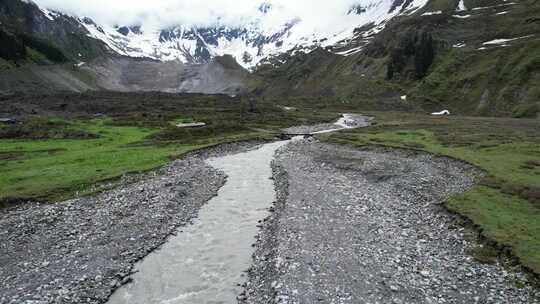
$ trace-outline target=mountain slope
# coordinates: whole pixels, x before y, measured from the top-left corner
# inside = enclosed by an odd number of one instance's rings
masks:
[[[80,69],[93,76],[98,87],[106,90],[126,92],[139,91],[157,91],[175,93],[193,93],[216,94],[220,93],[235,95],[243,93],[249,74],[238,65],[231,56],[214,57],[210,62],[199,64],[185,64],[179,61],[164,62],[147,59],[136,59],[125,57],[110,58],[94,62],[93,64],[84,66]]]
[[[278,8],[270,5],[260,7],[260,14],[241,26],[231,27],[219,25],[191,27],[180,25],[165,29],[153,28],[147,25],[112,27],[101,26],[89,19],[73,17],[43,9],[28,1],[11,0],[0,3],[0,38],[5,46],[0,51],[0,93],[23,92],[105,90],[223,93],[235,95],[249,90],[268,99],[299,98],[311,103],[351,105],[372,109],[401,109],[430,111],[448,109],[453,113],[484,115],[512,115],[520,117],[534,117],[540,107],[540,2],[533,0],[506,1],[499,0],[363,0],[343,13],[344,21],[323,31],[314,31],[293,15],[278,26],[264,28],[262,20]],[[250,75],[243,67],[253,71]]]
[[[0,73],[0,93],[68,90],[75,91],[98,89],[129,91],[149,91],[221,93],[234,94],[242,92],[251,79],[242,68],[252,68],[261,62],[270,63],[283,53],[295,54],[308,53],[322,46],[335,53],[353,54],[383,28],[388,21],[397,16],[410,14],[422,7],[426,0],[405,1],[401,0],[365,0],[340,15],[335,25],[324,29],[312,28],[296,16],[285,17],[284,22],[271,25],[266,24],[265,19],[273,14],[281,14],[280,7],[267,2],[260,4],[259,15],[249,19],[243,24],[232,27],[217,23],[206,26],[173,26],[165,29],[155,28],[149,25],[111,27],[97,24],[89,18],[80,18],[45,9],[28,0],[11,0],[0,3],[0,20],[5,27],[0,34],[0,38],[13,47],[4,54],[0,53],[0,66],[4,71]],[[44,73],[52,73],[53,77],[44,77]],[[241,65],[228,64],[235,60]],[[50,66],[47,72],[43,65]],[[22,69],[16,67],[22,65]]]
[[[247,72],[230,57],[213,57],[200,64],[185,64],[177,60],[169,62],[156,61],[150,58],[131,58],[117,53],[101,40],[94,38],[78,18],[44,9],[29,1],[10,0],[0,2],[0,43],[0,94],[25,93],[52,93],[60,91],[70,91],[81,92],[89,90],[143,91],[189,92],[206,93],[213,94],[217,93],[236,94],[242,92]]]
[[[232,55],[244,68],[252,68],[262,61],[285,52],[295,51],[308,52],[318,47],[325,47],[337,53],[354,53],[357,49],[359,40],[369,40],[371,36],[381,30],[386,22],[397,16],[410,14],[422,7],[427,0],[363,0],[338,16],[328,16],[329,20],[336,21],[327,26],[313,27],[297,16],[281,17],[286,18],[284,22],[268,24],[267,20],[283,13],[279,6],[266,2],[261,4],[257,15],[249,18],[242,25],[228,26],[217,21],[211,25],[199,26],[176,25],[165,29],[148,25],[124,26],[113,26],[99,25],[87,18],[82,18],[81,23],[91,34],[91,36],[104,42],[116,53],[131,57],[144,57],[162,61],[179,60],[185,63],[197,63],[206,62],[215,56]],[[357,38],[354,45],[349,44],[353,37]],[[360,27],[364,27],[363,31],[354,31]]]
[[[393,20],[357,53],[350,56],[340,56],[321,50],[305,55],[290,56],[282,60],[280,65],[259,67],[256,73],[263,80],[256,85],[258,91],[262,90],[267,97],[312,96],[336,102],[360,103],[367,108],[405,108],[431,111],[447,108],[457,114],[534,116],[538,112],[540,97],[540,2],[532,0],[510,2],[499,0],[482,0],[448,1],[432,0],[411,16],[402,16]]]
[[[40,8],[31,1],[7,0],[9,1],[0,1],[0,48],[0,94],[20,93],[40,93],[62,91],[71,91],[80,92],[97,88],[90,77],[74,68],[73,64],[83,61],[90,61],[103,56],[108,56],[108,49],[104,43],[88,36],[88,32],[81,27],[77,19],[58,13],[54,13]]]
[[[90,60],[107,53],[107,49],[104,43],[89,36],[87,31],[82,27],[77,19],[61,13],[49,11],[39,7],[31,1],[8,0],[4,1],[0,1],[0,20],[2,36],[10,36],[12,40],[2,45],[11,45],[18,44],[24,49],[28,48],[32,50],[24,51],[21,56],[7,59],[18,59],[16,60],[33,59],[33,51],[38,52],[46,58],[53,62],[64,62],[70,60]]]

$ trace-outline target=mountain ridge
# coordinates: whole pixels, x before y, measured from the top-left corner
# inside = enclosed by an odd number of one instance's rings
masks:
[[[28,2],[15,0],[0,4],[0,21],[4,25],[0,37],[13,47],[2,51],[16,59],[0,59],[0,93],[13,93],[66,90],[71,91],[97,90],[150,91],[239,94],[249,94],[279,101],[301,99],[305,102],[325,104],[348,103],[367,109],[438,111],[449,108],[453,113],[498,116],[535,117],[540,110],[540,16],[540,4],[533,0],[509,1],[501,0],[401,0],[363,3],[343,13],[359,16],[363,21],[352,27],[341,37],[294,40],[291,33],[301,25],[301,20],[293,19],[277,32],[266,33],[222,25],[211,27],[172,27],[156,30],[144,49],[129,48],[131,39],[143,41],[148,33],[143,25],[119,26],[105,30],[90,19],[70,16],[40,8]],[[99,40],[95,32],[109,36],[111,30],[118,39],[116,46],[135,52],[130,56],[122,50],[116,52],[105,38]],[[171,46],[175,53],[169,58],[160,57],[161,45]],[[261,15],[271,12],[275,7],[265,2],[260,8]],[[223,46],[233,40],[239,42],[234,53]],[[253,53],[245,53],[246,44],[253,49]],[[9,20],[24,20],[11,26]],[[21,5],[31,12],[21,12]],[[291,40],[290,45],[283,41],[284,37]]]
[[[215,56],[232,55],[245,69],[252,69],[260,62],[270,57],[294,50],[308,52],[318,47],[337,48],[342,52],[348,41],[360,34],[355,29],[364,27],[362,33],[367,37],[382,29],[387,21],[402,14],[410,14],[419,9],[425,4],[427,0],[384,0],[386,1],[371,2],[356,11],[343,12],[343,25],[337,25],[338,30],[334,32],[320,33],[303,29],[302,19],[298,17],[292,17],[288,20],[272,28],[263,28],[260,15],[241,26],[230,26],[217,22],[212,26],[192,26],[178,25],[165,28],[148,28],[144,25],[111,26],[99,25],[88,18],[81,18],[82,23],[94,38],[101,40],[117,53],[129,57],[145,57],[163,61],[179,60],[185,63],[199,63],[208,61]],[[263,16],[275,8],[270,3],[263,2],[258,9]]]
[[[281,65],[263,66],[256,73],[262,81],[256,85],[266,98],[293,98],[314,99],[321,103],[349,103],[369,109],[403,109],[423,111],[437,111],[448,109],[457,114],[497,116],[536,117],[540,107],[540,21],[540,3],[533,1],[510,2],[499,0],[456,0],[452,1],[431,1],[415,14],[393,19],[357,53],[347,57],[321,51],[300,56],[284,58]]]
[[[228,63],[228,59],[217,56],[199,64],[185,64],[177,60],[166,63],[161,63],[148,57],[132,58],[114,52],[102,41],[93,37],[81,23],[81,19],[68,15],[41,8],[31,1],[11,0],[0,2],[0,38],[4,45],[10,45],[0,51],[0,94],[41,93],[52,93],[62,91],[82,92],[90,90],[141,91],[161,91],[177,93],[237,94],[245,90],[244,80],[247,73],[242,67]],[[129,75],[130,71],[136,71],[146,76],[147,80]]]

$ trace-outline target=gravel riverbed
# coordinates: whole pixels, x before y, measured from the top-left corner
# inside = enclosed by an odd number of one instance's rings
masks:
[[[115,289],[128,282],[134,264],[164,243],[178,228],[189,223],[196,217],[201,206],[215,195],[226,180],[226,176],[205,163],[206,158],[231,153],[245,151],[254,147],[258,143],[240,143],[223,145],[184,157],[163,168],[144,175],[136,182],[128,182],[116,189],[91,197],[80,198],[54,204],[30,203],[0,210],[0,303],[104,303]]]
[[[471,256],[470,249],[477,245],[474,232],[460,225],[455,216],[448,213],[440,204],[451,195],[465,191],[471,187],[479,173],[469,165],[446,158],[437,158],[428,154],[378,149],[362,150],[320,143],[313,139],[295,141],[279,152],[273,164],[277,198],[272,215],[265,220],[257,242],[253,266],[249,271],[249,280],[241,297],[242,302],[258,304],[269,303],[538,303],[539,292],[529,285],[525,275],[517,271],[509,271],[498,265],[481,264]]]

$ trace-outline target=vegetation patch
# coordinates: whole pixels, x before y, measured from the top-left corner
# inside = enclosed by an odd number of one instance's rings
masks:
[[[538,112],[540,112],[540,107],[538,104],[534,103],[530,103],[518,106],[514,109],[513,116],[517,118],[534,118],[536,117]]]
[[[88,130],[80,125],[70,123],[64,120],[44,117],[30,116],[20,123],[8,125],[0,128],[0,139],[86,139],[99,137],[98,134],[89,133]]]
[[[0,44],[3,46],[0,50],[0,58],[9,61],[13,61],[17,62],[27,60],[33,62],[45,64],[50,62],[63,63],[68,61],[67,57],[56,47],[46,41],[24,33],[10,33],[0,28]]]
[[[468,162],[486,171],[487,176],[481,180],[480,184],[465,194],[452,198],[447,204],[448,208],[467,217],[479,227],[485,237],[498,243],[502,248],[506,248],[527,267],[536,273],[540,273],[540,165],[540,121],[536,120],[502,118],[434,117],[425,115],[387,112],[388,113],[372,113],[377,119],[378,124],[370,128],[344,131],[332,134],[320,135],[321,139],[329,142],[359,146],[379,145],[402,148],[412,148],[443,156],[447,156]]]
[[[5,152],[0,152],[0,161],[3,161],[16,160],[22,157],[23,153],[19,152],[15,152],[7,151]]]
[[[157,132],[157,130],[134,127],[119,127],[107,125],[106,121],[96,120],[78,123],[77,127],[87,134],[99,134],[99,136],[80,138],[50,138],[37,140],[31,139],[0,139],[0,169],[3,173],[0,177],[0,201],[31,199],[39,198],[52,200],[65,198],[77,191],[84,191],[91,185],[114,178],[126,173],[145,171],[164,164],[172,157],[202,146],[189,144],[164,146],[159,147],[148,145],[131,146],[131,144],[142,142],[149,136]]]
[[[540,269],[540,210],[527,201],[519,198],[515,196],[502,193],[496,189],[482,186],[479,186],[466,193],[453,198],[446,204],[450,209],[464,215],[480,226],[484,236],[501,244],[509,247],[514,256],[518,257],[523,265],[528,267],[538,273]]]
[[[185,117],[183,118],[178,118],[172,121],[171,124],[176,125],[180,124],[195,123],[195,120],[193,118]]]
[[[4,109],[6,117],[12,117],[19,123],[0,126],[0,202],[22,202],[28,199],[38,199],[54,201],[71,197],[78,192],[85,193],[95,185],[115,180],[125,174],[146,171],[161,166],[187,152],[225,142],[258,139],[271,139],[280,133],[280,129],[294,125],[333,121],[337,116],[335,112],[316,111],[304,108],[297,112],[286,111],[271,103],[264,102],[250,103],[240,98],[233,99],[225,96],[163,94],[159,93],[131,94],[100,92],[92,92],[85,94],[74,94],[47,96],[17,96],[0,99],[0,108]],[[208,124],[203,127],[182,129],[175,126],[177,122],[203,121]]]

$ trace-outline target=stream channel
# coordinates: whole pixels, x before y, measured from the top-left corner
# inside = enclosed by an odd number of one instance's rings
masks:
[[[136,271],[132,276],[132,283],[123,286],[112,295],[108,303],[113,304],[175,304],[194,303],[203,304],[236,303],[236,297],[243,291],[240,285],[246,281],[245,272],[252,264],[253,244],[258,231],[257,224],[268,215],[268,209],[275,200],[274,184],[271,178],[272,174],[271,163],[277,150],[291,141],[280,141],[262,145],[257,149],[246,152],[209,159],[208,163],[215,168],[224,172],[227,176],[226,184],[220,189],[217,196],[212,199],[201,209],[198,217],[193,224],[182,228],[178,234],[170,238],[167,243],[140,262],[135,267]],[[347,119],[346,115],[327,131],[334,131],[348,127],[343,123]]]

